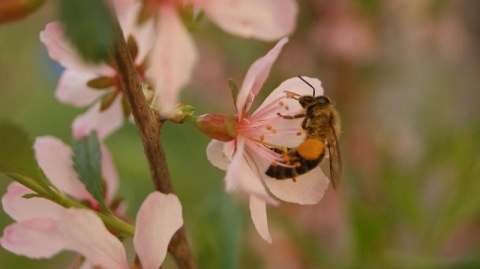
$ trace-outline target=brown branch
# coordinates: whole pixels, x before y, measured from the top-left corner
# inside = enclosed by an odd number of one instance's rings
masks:
[[[161,143],[161,129],[163,124],[158,113],[149,107],[146,99],[143,93],[138,75],[127,45],[120,30],[119,36],[113,52],[113,58],[120,80],[123,91],[128,101],[131,110],[144,148],[144,152],[147,158],[153,182],[156,190],[166,194],[174,192],[170,180],[170,175],[167,164],[163,147]],[[186,237],[185,231],[182,227],[175,233],[170,242],[168,250],[173,256],[177,264],[180,269],[197,269],[196,263]]]

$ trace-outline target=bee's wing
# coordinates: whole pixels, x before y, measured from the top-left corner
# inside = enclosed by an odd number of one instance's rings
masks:
[[[340,183],[342,176],[342,162],[341,155],[335,132],[333,126],[330,126],[330,134],[327,139],[329,153],[330,163],[330,177],[331,183],[334,189],[337,189]]]

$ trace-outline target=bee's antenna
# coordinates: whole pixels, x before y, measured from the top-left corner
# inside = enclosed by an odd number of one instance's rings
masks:
[[[313,97],[315,97],[315,88],[308,82],[303,78],[300,76],[297,77],[299,78],[313,89]]]

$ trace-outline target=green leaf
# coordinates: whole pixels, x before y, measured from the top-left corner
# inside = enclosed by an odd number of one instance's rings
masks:
[[[95,133],[93,133],[88,136],[80,140],[75,141],[73,146],[74,152],[73,161],[75,170],[76,170],[80,179],[84,184],[89,193],[99,202],[101,209],[105,212],[110,212],[110,211],[103,198],[104,194],[103,183],[101,172],[101,148],[97,137]]]
[[[15,180],[20,179],[21,183],[30,188],[35,186],[38,187],[38,184],[48,188],[50,185],[37,163],[32,149],[34,142],[30,138],[28,132],[18,125],[8,122],[0,122],[0,171]],[[29,183],[28,186],[24,183]]]
[[[109,7],[105,5],[105,1],[93,0],[60,0],[59,15],[60,19],[65,25],[66,35],[86,61],[97,63],[108,59],[115,42],[116,30],[114,18]]]

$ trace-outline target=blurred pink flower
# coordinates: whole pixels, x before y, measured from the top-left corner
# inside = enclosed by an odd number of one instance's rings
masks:
[[[366,62],[370,61],[376,51],[377,43],[375,29],[368,19],[362,16],[351,6],[349,1],[329,1],[316,4],[323,7],[319,12],[325,15],[318,19],[311,32],[311,36],[316,48],[319,53],[323,54],[327,57],[333,57],[337,61],[339,60],[349,62]]]
[[[157,19],[156,32],[156,41],[152,50],[150,62],[151,66],[147,75],[153,78],[154,82],[155,95],[153,105],[163,116],[168,118],[172,112],[173,108],[176,106],[180,89],[187,85],[190,79],[194,64],[197,58],[197,52],[192,38],[188,33],[184,26],[173,2],[169,1],[165,1],[165,3],[160,4],[158,10],[159,19]]]
[[[301,128],[302,119],[286,120],[276,114],[292,114],[300,112],[302,108],[298,101],[287,97],[286,91],[292,91],[301,95],[310,95],[313,89],[297,77],[285,81],[270,94],[255,112],[248,114],[255,97],[259,92],[270,71],[272,65],[288,39],[284,38],[270,51],[264,56],[253,63],[247,73],[236,100],[236,132],[233,140],[226,142],[212,140],[207,148],[207,157],[214,166],[227,171],[225,179],[227,192],[239,190],[246,192],[249,196],[251,216],[254,224],[261,237],[271,243],[271,238],[268,228],[266,212],[266,202],[276,205],[278,201],[272,197],[270,193],[284,201],[301,204],[317,204],[322,197],[329,183],[328,179],[318,167],[310,172],[298,177],[295,182],[289,179],[285,180],[278,180],[266,176],[265,172],[271,163],[276,162],[281,165],[283,159],[281,155],[273,151],[270,147],[296,147],[304,138],[304,134]],[[323,94],[323,89],[318,79],[302,77],[314,87],[319,95]]]
[[[16,222],[5,228],[4,233],[0,240],[0,244],[6,249],[16,254],[34,258],[49,258],[66,248],[60,236],[57,224],[66,208],[46,199],[34,197],[27,199],[22,196],[34,192],[18,183],[14,182],[9,185],[7,192],[2,198],[2,204],[6,213],[13,218]],[[47,177],[59,190],[79,201],[87,202],[92,209],[98,209],[98,203],[86,189],[83,183],[79,180],[71,159],[72,149],[57,138],[46,136],[37,138],[34,145],[34,149],[37,161]],[[108,149],[102,145],[102,176],[105,181],[105,200],[107,204],[113,204],[113,196],[118,187],[117,173]],[[116,215],[123,216],[124,208],[120,207],[115,210]]]
[[[258,1],[248,0],[233,1],[219,0],[191,0],[187,1],[169,0],[151,0],[146,3],[148,8],[155,10],[159,16],[156,27],[157,31],[157,41],[152,51],[151,68],[149,74],[155,81],[155,87],[156,95],[154,103],[157,110],[167,118],[171,113],[177,102],[180,89],[190,81],[194,65],[197,59],[197,50],[192,38],[183,24],[177,9],[179,5],[191,5],[197,10],[201,10],[224,31],[244,37],[269,41],[279,39],[292,33],[295,27],[297,8],[295,1],[291,0],[262,0]]]
[[[266,41],[273,41],[289,35],[293,32],[296,24],[297,6],[296,1],[292,0],[191,0],[190,2],[204,11],[206,15],[222,29],[228,33],[248,38],[254,38]]]
[[[125,250],[120,240],[114,235],[109,232],[99,217],[91,211],[71,208],[73,209],[66,209],[58,222],[58,229],[66,248],[80,253],[91,263],[98,267],[104,268],[121,269],[127,269],[131,268],[128,263]],[[163,194],[159,192],[154,192],[147,197],[141,206],[137,215],[135,234],[133,240],[135,249],[143,268],[148,269],[155,269],[159,268],[165,258],[169,242],[174,233],[182,226],[183,222],[181,205],[177,197],[173,194]]]
[[[83,107],[95,103],[87,112],[75,119],[73,125],[75,138],[78,139],[96,130],[100,138],[104,138],[121,126],[124,120],[124,106],[126,105],[116,70],[110,65],[106,63],[100,64],[93,64],[85,62],[65,37],[63,26],[59,21],[46,24],[45,30],[40,33],[40,40],[45,46],[51,58],[61,64],[65,69],[59,80],[56,91],[56,96],[59,101],[78,107]],[[138,48],[137,53],[133,55],[139,76],[143,82],[147,82],[145,74],[145,65],[144,61],[153,44],[153,22],[149,21],[141,27],[136,26],[136,15],[140,8],[140,4],[129,8],[117,8],[117,13],[125,38],[132,37]]]

